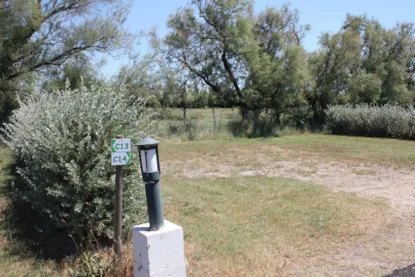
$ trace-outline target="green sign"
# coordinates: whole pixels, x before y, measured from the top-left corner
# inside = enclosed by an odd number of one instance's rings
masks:
[[[131,139],[114,139],[111,142],[112,153],[119,152],[131,152]]]
[[[111,142],[111,165],[116,166],[126,165],[130,165],[131,161],[131,139],[125,138],[121,139],[113,139]]]

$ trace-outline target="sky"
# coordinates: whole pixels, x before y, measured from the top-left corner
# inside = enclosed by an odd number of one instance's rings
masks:
[[[291,8],[300,10],[300,24],[311,24],[311,30],[307,35],[304,41],[304,46],[307,51],[312,51],[318,49],[318,43],[320,35],[324,32],[337,32],[346,18],[346,14],[361,15],[365,14],[370,18],[374,18],[380,21],[383,26],[387,28],[391,28],[398,22],[415,22],[415,0],[296,0],[291,0]],[[157,25],[159,35],[164,36],[168,31],[166,25],[169,15],[176,12],[179,8],[184,6],[191,0],[133,0],[132,7],[125,26],[129,31],[134,32],[147,31]],[[116,60],[111,57],[105,57],[107,62],[103,69],[104,76],[110,76],[116,73],[122,64],[128,64],[128,58],[116,59]],[[286,1],[274,0],[255,0],[255,12],[258,13],[268,7],[281,7]],[[141,54],[145,54],[148,49],[146,40],[143,40],[133,49]]]

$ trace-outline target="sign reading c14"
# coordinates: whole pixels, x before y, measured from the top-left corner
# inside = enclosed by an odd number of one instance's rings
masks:
[[[111,165],[115,166],[128,165],[131,163],[131,139],[124,138],[122,139],[113,139],[111,142]]]

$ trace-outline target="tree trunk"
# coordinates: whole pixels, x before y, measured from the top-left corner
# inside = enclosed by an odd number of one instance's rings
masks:
[[[281,125],[281,113],[280,112],[276,112],[275,117],[275,118],[277,125]]]
[[[240,114],[243,120],[249,119],[248,118],[248,113],[249,111],[247,107],[241,106],[240,107]]]

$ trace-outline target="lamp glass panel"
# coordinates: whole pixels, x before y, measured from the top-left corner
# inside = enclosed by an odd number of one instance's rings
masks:
[[[150,150],[145,150],[146,154],[147,163],[146,164],[146,168],[147,172],[145,173],[149,173],[158,172],[158,167],[157,154],[156,149],[148,149]]]
[[[147,163],[145,159],[146,155],[145,157],[146,153],[145,154],[146,150],[140,150],[140,156],[142,167],[143,173],[147,173]]]

